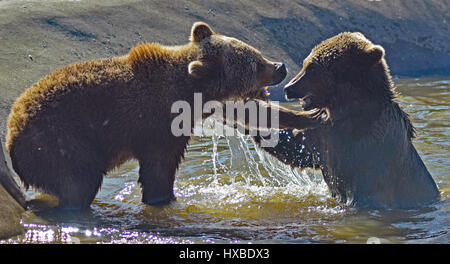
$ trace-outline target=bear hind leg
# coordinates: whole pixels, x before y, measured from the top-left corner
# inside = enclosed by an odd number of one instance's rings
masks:
[[[80,169],[78,168],[75,173],[71,174],[66,174],[64,177],[66,181],[65,184],[52,193],[59,198],[59,208],[71,210],[81,210],[89,208],[97,193],[100,188],[103,179],[103,175],[100,171],[96,171],[91,168]]]
[[[98,157],[101,157],[89,144],[65,133],[52,134],[48,131],[35,131],[33,130],[16,141],[11,151],[12,164],[14,169],[26,186],[30,186],[40,191],[56,196],[59,200],[59,207],[71,209],[84,209],[88,207],[93,200],[102,182],[103,177],[103,173],[101,169],[102,164],[104,165]]]

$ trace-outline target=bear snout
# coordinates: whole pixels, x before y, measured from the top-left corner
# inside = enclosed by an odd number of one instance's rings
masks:
[[[275,63],[275,70],[273,74],[273,78],[271,83],[268,85],[276,85],[280,83],[284,80],[287,75],[287,69],[284,63]]]
[[[283,89],[287,99],[293,99],[306,97],[308,93],[304,83],[304,73],[302,73],[295,77],[287,84],[285,86]]]
[[[286,99],[290,99],[301,98],[307,95],[301,92],[302,89],[299,88],[297,84],[299,84],[296,82],[294,83],[290,83],[286,85],[283,89],[284,93],[285,93]]]
[[[283,90],[285,94],[286,99],[289,100],[296,98],[295,93],[292,88],[292,86],[285,86],[283,89]]]

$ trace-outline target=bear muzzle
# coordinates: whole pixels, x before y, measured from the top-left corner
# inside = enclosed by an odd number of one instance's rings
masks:
[[[290,100],[291,99],[302,98],[306,96],[306,89],[302,89],[302,88],[299,82],[299,79],[289,82],[283,89],[284,93],[285,93],[286,99]]]
[[[280,83],[286,78],[287,74],[287,69],[284,63],[275,63],[275,69],[273,73],[272,82],[268,84],[271,85],[276,85]]]
[[[304,110],[307,110],[311,108],[312,104],[312,100],[311,95],[308,91],[309,90],[305,88],[303,83],[302,78],[304,74],[300,74],[293,79],[283,88],[285,95],[286,100],[290,100],[299,98],[301,103]]]

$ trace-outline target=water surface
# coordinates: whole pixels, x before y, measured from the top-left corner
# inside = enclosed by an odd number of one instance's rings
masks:
[[[450,80],[446,78],[429,79],[400,79],[396,81],[405,110],[411,114],[418,133],[415,145],[441,191],[441,201],[427,207],[415,210],[358,210],[341,205],[332,198],[319,171],[300,171],[286,166],[255,148],[251,139],[244,136],[225,137],[194,137],[191,141],[185,160],[177,174],[175,189],[177,201],[165,207],[152,207],[141,204],[140,189],[137,183],[139,165],[135,162],[130,162],[105,177],[102,188],[88,212],[70,212],[51,209],[37,209],[26,214],[22,223],[26,230],[26,234],[0,242],[6,243],[223,243],[271,242],[276,243],[366,243],[369,238],[376,237],[383,243],[450,243],[450,217],[450,110]],[[28,194],[47,206],[55,203],[54,199],[29,190]],[[286,104],[290,107],[299,108],[298,104]]]

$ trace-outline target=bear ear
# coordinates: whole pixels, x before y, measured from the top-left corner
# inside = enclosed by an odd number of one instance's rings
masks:
[[[194,23],[191,31],[191,35],[190,40],[194,42],[199,42],[208,37],[209,37],[214,34],[214,32],[210,27],[209,25],[203,22],[198,22]]]
[[[365,50],[365,56],[370,65],[372,65],[376,64],[381,61],[385,54],[385,51],[383,47],[379,45],[372,45],[369,49]]]
[[[195,60],[197,61],[192,61],[188,66],[188,71],[190,75],[196,78],[200,78],[206,74],[206,67],[201,61]]]

